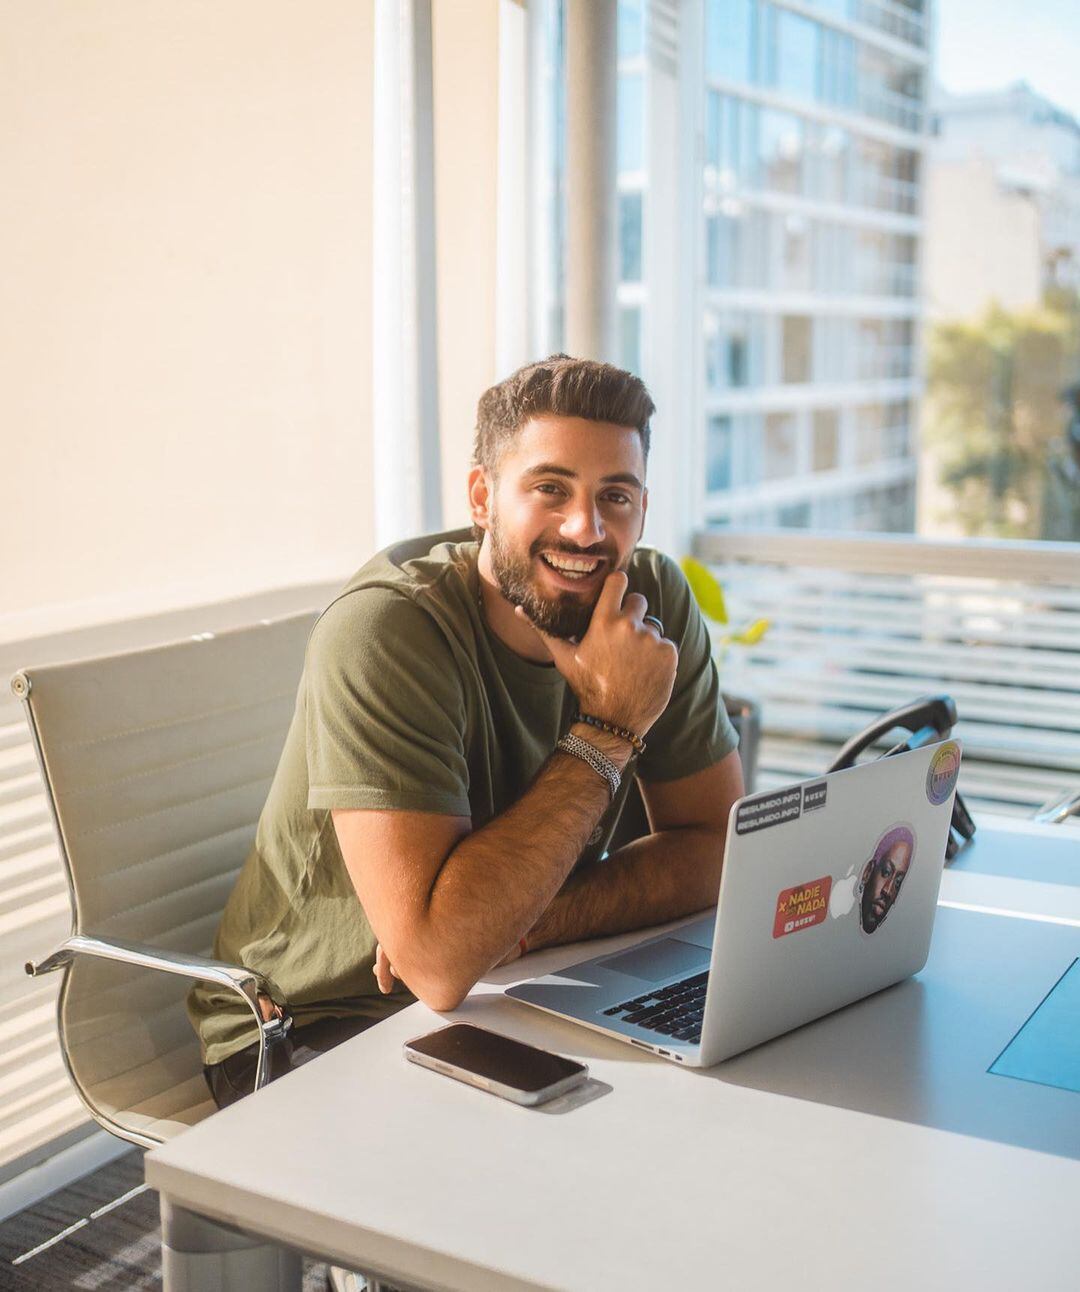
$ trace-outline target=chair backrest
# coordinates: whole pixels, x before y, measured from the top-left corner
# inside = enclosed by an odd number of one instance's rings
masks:
[[[73,932],[151,944],[164,950],[210,955],[220,913],[251,845],[294,709],[307,639],[317,615],[313,612],[107,657],[21,670],[21,680],[72,893]],[[214,1110],[202,1076],[199,1050],[183,1004],[190,984],[181,977],[79,956],[66,971],[58,1003],[60,1040],[74,1083],[95,1119],[134,1143],[156,1143]]]

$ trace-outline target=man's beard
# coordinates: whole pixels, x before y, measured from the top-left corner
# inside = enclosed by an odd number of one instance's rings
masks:
[[[610,568],[615,568],[609,552],[598,545],[585,551],[537,540],[526,557],[519,556],[504,539],[496,517],[492,516],[489,532],[492,570],[501,595],[513,605],[521,607],[533,625],[548,635],[562,639],[581,639],[588,629],[599,591],[590,600],[568,591],[552,599],[541,595],[534,584],[533,562],[541,551],[559,551],[569,555],[585,557],[598,556],[608,557]]]
[[[868,887],[861,900],[863,929],[869,933],[875,931],[884,921],[888,914],[891,904],[882,899],[883,910],[880,916],[874,909],[875,900]]]

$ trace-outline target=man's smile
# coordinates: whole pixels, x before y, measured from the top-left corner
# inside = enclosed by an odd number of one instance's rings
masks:
[[[600,570],[604,563],[601,558],[595,557],[572,556],[559,551],[546,551],[539,554],[542,563],[562,579],[577,583],[585,583]]]

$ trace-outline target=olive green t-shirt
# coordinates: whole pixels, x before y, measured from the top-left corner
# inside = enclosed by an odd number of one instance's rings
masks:
[[[469,817],[476,830],[520,798],[576,715],[576,700],[557,669],[518,657],[489,630],[480,606],[476,543],[463,531],[404,542],[374,556],[321,615],[310,637],[293,720],[250,853],[224,911],[215,941],[215,956],[268,975],[285,993],[298,1026],[331,1016],[385,1017],[414,999],[402,985],[391,997],[380,995],[373,972],[376,940],[343,864],[330,809],[405,809]],[[648,734],[647,749],[632,769],[642,780],[675,780],[715,764],[737,745],[727,717],[705,627],[679,567],[653,549],[638,548],[628,570],[630,589],[642,593],[680,651],[677,675],[670,704]],[[235,994],[201,983],[189,996],[189,1009],[208,1063],[217,1062],[256,1039],[251,1013]],[[632,778],[628,776],[590,841],[577,866],[593,864],[605,850]]]

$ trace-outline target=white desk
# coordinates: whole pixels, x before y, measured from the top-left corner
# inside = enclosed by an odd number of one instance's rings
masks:
[[[1056,1122],[1072,1117],[1066,1133],[1035,1123],[1010,1144],[985,1135],[987,1107],[958,1110],[938,1104],[936,1074],[919,1070],[919,1046],[937,1025],[934,954],[923,976],[864,1003],[703,1073],[681,1068],[508,1000],[495,987],[522,975],[513,965],[478,987],[456,1016],[582,1059],[609,1092],[563,1113],[526,1110],[403,1062],[400,1044],[444,1021],[418,1004],[147,1155],[147,1181],[177,1205],[411,1287],[463,1289],[567,1288],[590,1292],[644,1288],[833,1289],[1077,1289],[1075,1233],[1080,1188],[1080,1095],[1057,1090]],[[1033,990],[1005,956],[983,964],[1004,1017]],[[893,1081],[887,1046],[902,1025],[915,1046],[905,1081]],[[993,896],[970,866],[948,881],[973,906]],[[1027,1083],[988,1077],[993,1100],[1023,1101]],[[529,972],[542,972],[577,956],[562,947],[528,958]],[[861,1018],[857,1053],[838,1060],[835,1040]],[[1077,924],[1045,924],[1046,936],[1080,945]],[[971,1045],[986,1047],[992,1030],[981,1014],[971,1025]],[[946,948],[962,913],[945,910],[939,928]]]

